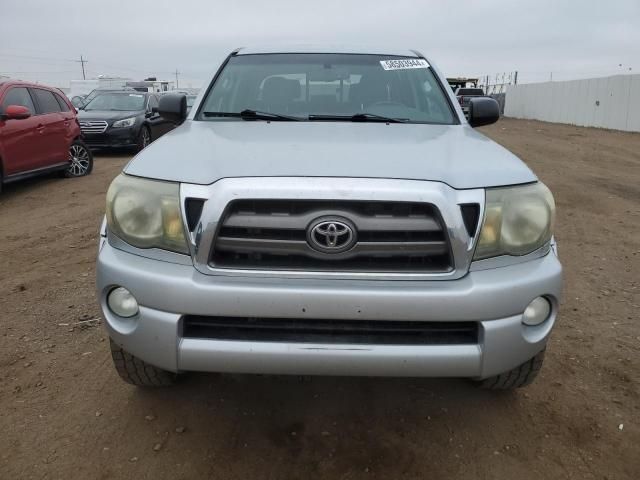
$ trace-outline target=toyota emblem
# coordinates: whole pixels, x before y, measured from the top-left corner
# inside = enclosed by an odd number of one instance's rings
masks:
[[[352,223],[345,219],[338,217],[322,217],[311,223],[307,230],[307,238],[311,247],[316,250],[325,253],[338,253],[346,251],[353,247],[356,241],[355,228]]]

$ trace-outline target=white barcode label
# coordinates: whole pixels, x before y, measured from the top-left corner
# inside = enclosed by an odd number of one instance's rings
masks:
[[[384,70],[414,69],[417,68],[429,68],[429,64],[425,59],[412,58],[400,59],[385,60],[379,61]]]

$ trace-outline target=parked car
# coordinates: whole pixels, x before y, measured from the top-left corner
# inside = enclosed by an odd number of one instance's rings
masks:
[[[153,141],[175,127],[174,123],[160,117],[153,109],[158,106],[158,94],[125,90],[99,93],[89,102],[82,109],[78,114],[78,118],[86,143],[91,148],[134,148],[139,151]]]
[[[237,50],[228,57],[186,119],[186,97],[167,94],[160,99],[159,114],[184,124],[135,157],[109,187],[97,263],[97,288],[116,370],[125,381],[141,386],[169,385],[178,373],[193,371],[293,374],[470,377],[489,389],[508,389],[528,385],[539,372],[560,301],[562,269],[556,254],[553,228],[555,209],[551,192],[520,159],[472,128],[499,120],[498,103],[492,98],[470,98],[468,123],[449,86],[430,60],[413,50],[298,48],[288,51],[258,48]]]
[[[0,80],[0,191],[3,184],[36,175],[59,171],[68,177],[79,177],[92,173],[93,159],[90,151],[83,142],[74,107],[58,89],[22,81],[12,80]]]
[[[483,97],[486,96],[482,88],[476,88],[462,87],[457,89],[455,94],[465,116],[468,116],[470,100],[473,98]]]

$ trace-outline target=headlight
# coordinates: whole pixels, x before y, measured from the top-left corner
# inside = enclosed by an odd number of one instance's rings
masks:
[[[185,236],[179,201],[179,185],[175,183],[142,179],[121,174],[112,183],[107,193],[106,217],[109,229],[115,234],[131,245],[141,248],[158,248],[181,253],[188,253],[188,249]]]
[[[134,125],[136,120],[136,117],[132,117],[120,120],[119,120],[113,123],[111,127],[118,128],[123,128],[130,127]]]
[[[501,255],[523,255],[530,253],[544,245],[551,239],[555,214],[555,204],[552,194],[544,184],[539,182],[531,185],[505,188],[487,189],[484,220],[474,258],[476,260]]]

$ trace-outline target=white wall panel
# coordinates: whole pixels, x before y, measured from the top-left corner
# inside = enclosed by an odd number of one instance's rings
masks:
[[[626,119],[627,130],[632,131],[640,131],[640,75],[632,75],[630,83],[630,89],[628,102],[629,106],[627,114],[627,121]]]
[[[560,82],[548,82],[510,86],[506,94],[505,115],[516,118],[534,119],[552,122],[605,128],[628,131],[640,131],[640,75],[636,74]]]

